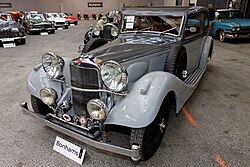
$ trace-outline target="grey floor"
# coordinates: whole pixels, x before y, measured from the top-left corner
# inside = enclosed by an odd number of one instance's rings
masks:
[[[22,114],[19,105],[22,100],[30,101],[30,96],[26,93],[25,86],[28,75],[35,65],[40,63],[42,54],[48,51],[52,51],[61,56],[66,57],[74,58],[78,56],[76,47],[83,42],[83,36],[90,24],[96,24],[92,21],[81,21],[77,27],[71,27],[67,30],[60,30],[50,36],[30,35],[27,38],[27,44],[25,45],[7,49],[0,47],[0,147],[0,167],[11,166],[17,167],[28,166],[56,166],[81,166],[56,152],[52,148],[57,135],[87,150],[87,152],[83,166],[154,166],[185,167],[218,166],[217,155],[229,167],[247,167],[250,163],[250,122],[250,103],[250,41],[238,41],[231,43],[222,43],[216,40],[214,42],[214,53],[213,58],[209,63],[207,71],[197,89],[186,105],[188,111],[196,121],[197,126],[193,126],[182,113],[177,117],[172,113],[164,139],[157,153],[149,160],[136,165],[127,157],[120,156],[95,149],[53,130],[43,126],[31,118]]]

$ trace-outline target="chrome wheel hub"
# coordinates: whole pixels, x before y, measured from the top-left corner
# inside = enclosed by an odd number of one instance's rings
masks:
[[[161,133],[164,133],[164,130],[166,127],[164,119],[162,119],[161,123],[159,125]]]

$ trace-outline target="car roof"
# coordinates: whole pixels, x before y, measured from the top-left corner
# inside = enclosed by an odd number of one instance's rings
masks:
[[[201,11],[208,11],[207,8],[200,6],[191,6],[193,7],[187,6],[161,6],[157,7],[134,7],[124,8],[122,11],[123,14],[135,14],[135,15],[155,14],[163,15],[167,13],[189,13],[187,14],[195,13]]]
[[[217,9],[216,11],[218,12],[227,11],[241,11],[238,9]]]

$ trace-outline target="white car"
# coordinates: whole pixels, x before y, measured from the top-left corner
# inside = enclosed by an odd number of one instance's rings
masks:
[[[60,14],[56,13],[45,13],[45,17],[46,19],[55,23],[55,28],[61,28],[68,29],[69,23],[70,22],[66,21],[68,20],[60,16]]]

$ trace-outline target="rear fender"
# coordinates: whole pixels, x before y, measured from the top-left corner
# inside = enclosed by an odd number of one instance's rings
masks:
[[[145,75],[136,82],[128,93],[127,96],[119,100],[111,110],[104,124],[112,124],[124,126],[134,128],[140,128],[145,127],[151,123],[155,118],[166,95],[170,92],[174,92],[176,101],[176,112],[177,114],[186,101],[190,96],[193,92],[195,88],[194,86],[188,85],[183,82],[178,78],[170,73],[164,72],[152,72]]]

